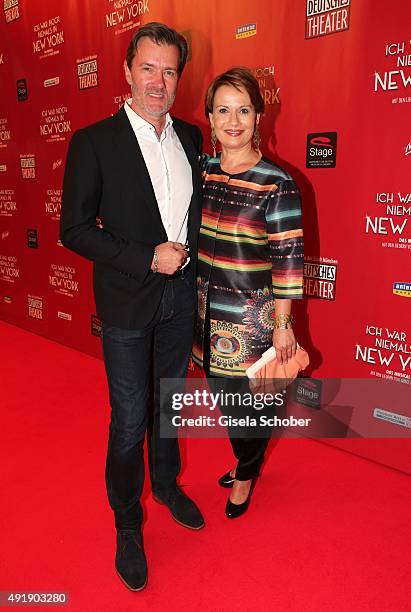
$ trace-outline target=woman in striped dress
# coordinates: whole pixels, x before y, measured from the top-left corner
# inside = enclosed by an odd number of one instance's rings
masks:
[[[299,192],[290,175],[260,153],[258,127],[264,104],[257,81],[248,69],[234,67],[213,80],[206,93],[205,110],[211,124],[213,148],[218,140],[222,155],[206,156],[203,162],[203,210],[199,241],[197,285],[199,306],[193,351],[193,360],[205,369],[207,376],[244,379],[246,370],[273,344],[280,362],[286,361],[295,353],[296,343],[292,327],[291,300],[302,298],[303,243]],[[230,438],[238,464],[220,479],[219,484],[232,488],[226,509],[227,516],[233,518],[245,512],[249,503],[251,486],[261,467],[268,438]]]

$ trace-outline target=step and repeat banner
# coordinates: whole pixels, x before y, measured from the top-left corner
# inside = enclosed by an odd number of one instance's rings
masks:
[[[163,21],[183,33],[190,46],[189,60],[179,86],[173,113],[202,127],[206,151],[210,153],[209,128],[203,112],[204,93],[213,76],[235,65],[246,65],[257,75],[267,108],[261,123],[262,151],[290,171],[302,192],[306,248],[305,269],[305,300],[295,305],[298,341],[310,352],[313,397],[321,394],[321,384],[315,385],[315,377],[379,378],[409,386],[411,373],[411,178],[411,3],[407,0],[256,0],[197,3],[186,0],[68,0],[60,1],[1,0],[0,31],[0,319],[99,357],[101,328],[92,297],[91,264],[62,247],[59,238],[62,181],[67,147],[74,130],[117,112],[129,94],[122,65],[130,37],[139,26],[150,21]],[[393,436],[405,437],[411,432],[411,408],[396,404],[395,393],[391,405],[356,413],[358,436],[369,419],[381,419]],[[379,456],[402,456],[396,439],[395,451],[386,440]],[[403,458],[393,462],[404,467]]]

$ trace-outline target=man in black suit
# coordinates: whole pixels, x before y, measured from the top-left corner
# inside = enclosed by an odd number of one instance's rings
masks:
[[[163,24],[149,23],[140,28],[131,40],[124,65],[126,81],[131,85],[131,97],[116,115],[77,131],[71,140],[65,169],[61,223],[61,240],[65,246],[94,262],[94,289],[97,311],[103,323],[102,342],[110,396],[111,414],[106,470],[107,494],[114,513],[117,536],[116,571],[131,590],[141,590],[147,583],[147,567],[141,539],[142,510],[140,500],[144,477],[143,443],[148,419],[150,378],[154,389],[153,414],[148,436],[150,473],[154,498],[168,507],[177,522],[192,529],[204,527],[204,520],[196,504],[182,492],[176,482],[180,467],[178,440],[160,437],[159,421],[170,408],[166,398],[160,395],[160,378],[181,378],[185,376],[192,343],[195,305],[195,272],[197,241],[201,212],[201,187],[198,163],[202,142],[199,129],[169,115],[187,57],[187,43],[183,37]]]

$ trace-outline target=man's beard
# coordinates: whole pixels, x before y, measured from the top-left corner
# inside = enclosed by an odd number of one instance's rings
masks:
[[[132,88],[132,95],[133,101],[137,108],[141,108],[145,112],[153,117],[158,118],[166,114],[169,110],[173,104],[175,99],[175,94],[170,97],[167,91],[163,92],[146,92],[142,95],[135,91],[135,88]],[[163,105],[164,106],[160,107],[154,102],[150,105],[149,93],[164,93]]]

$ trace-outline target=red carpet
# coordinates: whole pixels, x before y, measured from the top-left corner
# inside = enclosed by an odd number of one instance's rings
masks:
[[[1,534],[0,590],[69,592],[70,601],[66,609],[75,611],[184,610],[199,608],[204,610],[381,611],[410,610],[410,528],[409,510],[411,479],[404,474],[309,440],[281,440],[270,456],[247,515],[231,523],[224,515],[226,492],[216,485],[216,478],[231,465],[231,453],[226,440],[183,440],[184,470],[180,481],[205,513],[206,529],[194,533],[173,522],[165,508],[152,501],[147,481],[145,493],[145,544],[149,565],[149,582],[145,592],[129,593],[113,571],[115,537],[111,513],[105,498],[104,467],[109,409],[108,407],[103,362],[0,322],[2,355]]]

